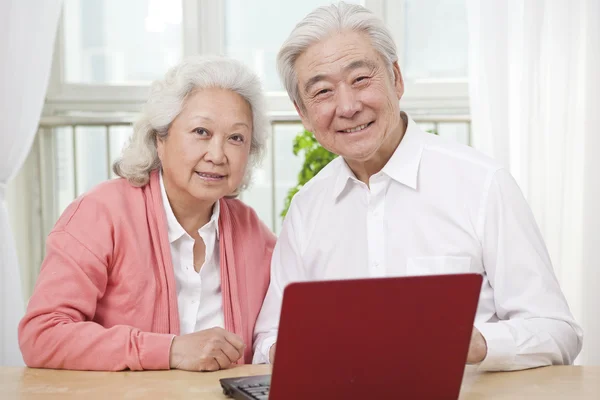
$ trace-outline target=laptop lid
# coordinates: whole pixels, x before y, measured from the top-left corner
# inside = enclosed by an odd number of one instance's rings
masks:
[[[383,398],[458,398],[483,277],[476,274],[447,275],[292,283],[287,286],[284,293],[277,345],[269,399],[285,400],[324,398],[354,399]]]

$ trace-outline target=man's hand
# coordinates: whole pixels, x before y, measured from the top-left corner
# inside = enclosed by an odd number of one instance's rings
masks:
[[[215,371],[221,369],[225,369],[242,357],[245,346],[242,339],[237,335],[220,328],[213,328],[175,337],[172,343],[170,353],[170,368],[194,371]]]
[[[269,354],[269,360],[272,365],[274,362],[274,358],[275,354],[276,344],[274,344],[270,347]]]
[[[477,328],[473,327],[473,329],[467,357],[467,363],[471,364],[475,364],[480,362],[484,360],[487,354],[487,345],[485,339]]]

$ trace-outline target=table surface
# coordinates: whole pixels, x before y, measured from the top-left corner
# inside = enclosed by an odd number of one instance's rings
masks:
[[[92,372],[0,367],[0,396],[3,400],[14,399],[82,399],[87,400],[119,398],[152,400],[153,399],[226,399],[222,392],[219,382],[220,378],[267,374],[272,371],[269,365],[247,365],[210,373],[198,373],[181,371],[107,372]],[[503,372],[485,373],[479,372],[473,367],[467,366],[464,377],[460,396],[460,400],[491,399],[600,399],[600,366],[554,366],[515,372]]]

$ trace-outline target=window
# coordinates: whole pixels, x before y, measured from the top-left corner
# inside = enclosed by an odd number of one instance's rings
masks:
[[[225,54],[240,60],[252,67],[262,80],[266,91],[284,91],[276,69],[276,55],[283,42],[301,18],[319,6],[331,2],[319,0],[291,1],[269,0],[246,1],[241,0],[226,0],[225,15]],[[364,5],[364,1],[353,0],[346,3],[360,4]]]
[[[436,82],[444,81],[467,82],[467,46],[468,42],[465,0],[405,0],[403,53],[402,53],[404,77],[409,82],[414,83],[431,81]]]
[[[168,67],[177,63],[182,55],[182,1],[158,0],[137,0],[131,1],[109,0],[98,1],[66,0],[64,4],[63,34],[64,48],[64,82],[68,84],[78,84],[107,85],[147,84],[153,80],[162,76]]]
[[[107,121],[107,126],[74,125],[67,127],[60,126],[52,128],[46,135],[52,147],[52,153],[55,154],[53,181],[55,195],[54,204],[56,217],[72,202],[74,198],[86,192],[99,183],[109,178],[115,177],[111,167],[132,132],[131,126],[118,121]]]
[[[250,2],[242,0],[133,0],[125,2],[117,0],[65,0],[45,110],[46,151],[53,155],[51,178],[54,198],[46,209],[53,210],[54,220],[73,199],[101,181],[113,176],[110,168],[131,132],[129,124],[146,98],[149,84],[185,56],[212,53],[226,54],[245,62],[262,78],[267,95],[267,107],[272,119],[272,138],[262,168],[256,172],[253,186],[241,198],[255,208],[265,223],[278,233],[281,225],[280,215],[287,191],[296,184],[296,176],[302,161],[292,154],[293,137],[303,129],[292,105],[283,89],[276,71],[275,56],[282,43],[298,21],[317,6],[332,3],[325,0],[284,2],[277,0],[258,0]],[[468,103],[466,77],[467,47],[465,0],[352,0],[348,2],[364,5],[385,20],[396,40],[406,88],[401,107],[422,123],[423,127],[465,143],[469,141]]]
[[[226,54],[244,61],[262,77],[267,93],[267,107],[272,120],[272,136],[262,168],[255,173],[254,185],[242,197],[274,232],[279,232],[282,221],[280,217],[287,191],[294,186],[302,160],[292,154],[293,139],[303,128],[287,95],[283,90],[275,69],[275,53],[295,24],[307,13],[318,5],[331,3],[326,0],[289,1],[269,0],[94,0],[64,0],[62,18],[58,33],[51,76],[39,133],[32,151],[13,188],[19,188],[17,194],[9,196],[9,209],[24,205],[12,199],[27,199],[28,212],[16,212],[18,225],[27,227],[26,240],[19,240],[18,252],[28,284],[29,294],[42,261],[45,237],[67,205],[78,195],[111,176],[110,167],[132,131],[131,124],[147,96],[150,81],[163,75],[166,69],[182,57],[198,54]],[[349,0],[364,5],[385,20],[396,41],[406,88],[400,106],[424,127],[464,143],[469,143],[468,94],[466,79],[467,49],[465,0]]]
[[[273,126],[272,139],[269,144],[268,152],[261,168],[255,172],[253,185],[247,191],[242,194],[243,201],[252,206],[263,221],[277,233],[280,231],[282,222],[281,214],[288,191],[297,184],[297,176],[302,164],[302,159],[292,154],[293,141],[298,132],[303,131],[303,126],[299,123],[275,123]]]
[[[402,108],[414,115],[457,115],[464,116],[469,114],[467,75],[468,46],[466,14],[466,0],[402,0],[400,1],[386,1],[384,7],[385,21],[394,36],[398,48],[399,62],[405,82],[405,93],[401,102]]]

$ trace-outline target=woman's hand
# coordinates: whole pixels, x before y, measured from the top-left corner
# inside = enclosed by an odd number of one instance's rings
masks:
[[[272,365],[274,362],[274,358],[275,354],[276,344],[273,344],[270,349],[269,352],[269,361]]]
[[[468,352],[467,363],[472,364],[479,363],[483,361],[487,354],[487,344],[483,336],[477,328],[473,327],[472,335]]]
[[[170,368],[192,371],[214,371],[227,368],[243,356],[245,345],[242,339],[237,335],[220,328],[213,328],[175,337],[172,343],[170,353]]]

